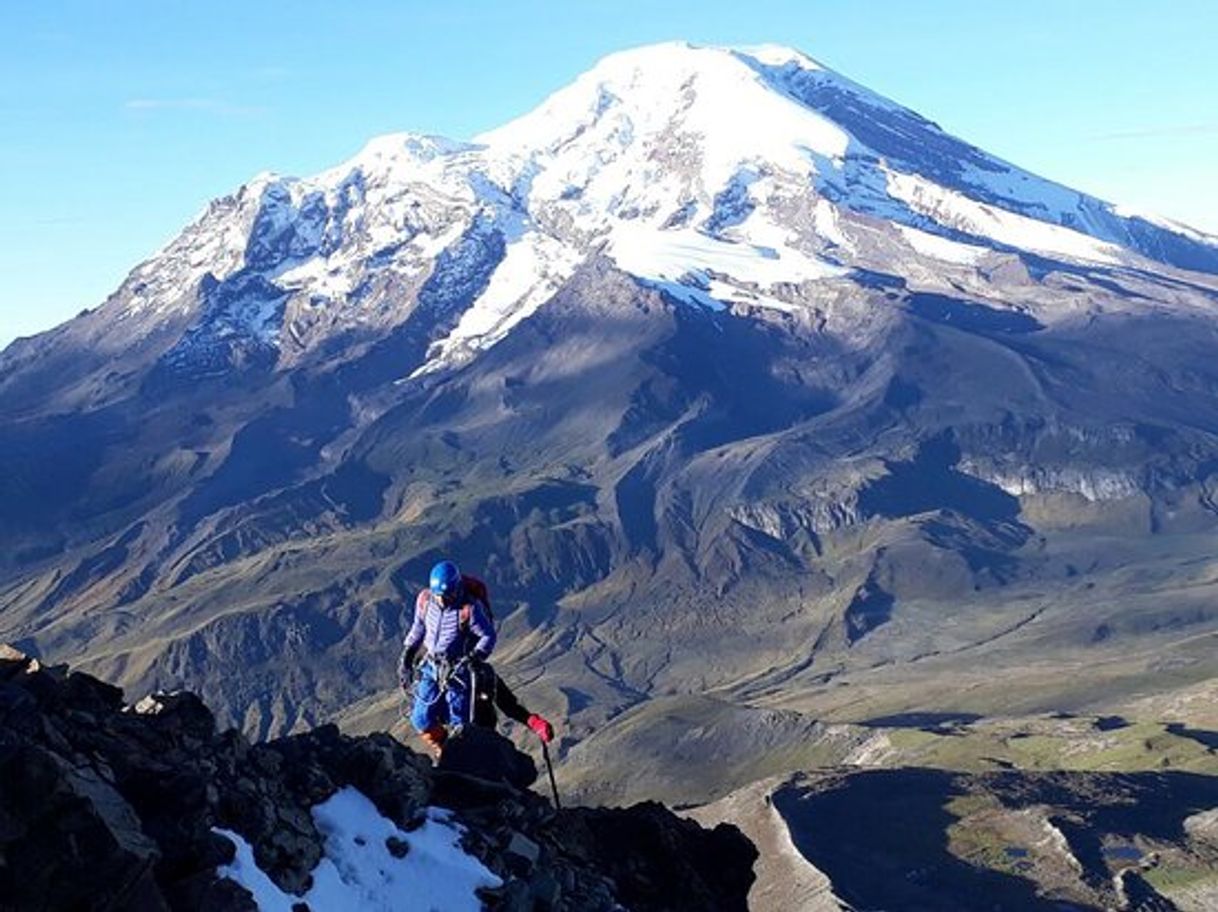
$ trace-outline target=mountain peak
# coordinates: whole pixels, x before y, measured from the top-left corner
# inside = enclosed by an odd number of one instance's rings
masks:
[[[829,68],[800,50],[789,46],[773,43],[764,43],[756,45],[742,46],[734,49],[735,53],[752,59],[762,64],[770,66],[779,66],[794,65],[801,69],[810,70],[822,70],[829,71]]]
[[[718,68],[731,68],[743,62],[750,66],[794,66],[805,70],[831,72],[828,68],[799,49],[775,43],[736,46],[700,44],[681,40],[675,40],[644,45],[611,53],[600,59],[585,75],[599,74],[606,75],[632,71],[674,69],[709,71]]]
[[[611,54],[524,116],[478,137],[485,144],[555,154],[572,142],[607,144],[610,150],[639,142],[675,140],[674,134],[695,134],[703,140],[702,157],[715,166],[716,178],[728,179],[739,162],[775,152],[777,146],[802,145],[834,158],[844,155],[850,137],[817,112],[798,102],[761,72],[769,65],[795,66],[801,71],[824,72],[814,61],[795,50],[770,45],[758,50],[757,58],[733,49],[674,42],[646,46]]]

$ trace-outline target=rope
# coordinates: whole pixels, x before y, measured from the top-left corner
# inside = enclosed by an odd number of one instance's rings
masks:
[[[432,699],[424,701],[424,705],[429,708],[445,698],[451,682],[455,678],[462,668],[471,666],[467,658],[463,658],[454,664],[444,660],[438,661],[430,657],[425,660],[425,664],[430,664],[435,671],[435,679],[437,686],[436,696]],[[412,694],[417,701],[419,699],[418,690],[422,680],[412,683]],[[470,690],[472,707],[472,667],[471,670],[471,683]]]

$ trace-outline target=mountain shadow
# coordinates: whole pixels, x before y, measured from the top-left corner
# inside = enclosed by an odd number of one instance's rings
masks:
[[[910,313],[918,317],[966,331],[984,334],[1022,334],[1035,332],[1044,329],[1044,325],[1028,314],[1012,310],[1002,310],[937,294],[917,293],[910,296],[907,307]]]
[[[772,794],[773,805],[786,822],[797,850],[832,880],[835,894],[859,910],[885,909],[906,912],[942,912],[949,907],[957,912],[992,912],[995,908],[1047,912],[1088,908],[1068,905],[1039,895],[1034,881],[970,865],[948,851],[948,829],[957,819],[945,809],[950,800],[968,794],[950,771],[903,769],[861,773],[844,778],[821,792],[788,785]]]
[[[859,503],[862,513],[889,518],[913,515],[939,509],[955,510],[978,520],[1015,523],[1020,509],[1019,500],[996,486],[959,472],[955,467],[962,454],[950,431],[945,432],[921,443],[915,456],[908,461],[886,463],[889,474],[871,483],[860,492]]]
[[[1054,912],[1112,907],[1114,874],[1120,873],[1127,892],[1139,895],[1143,903],[1121,908],[1168,909],[1175,907],[1135,871],[1145,852],[1134,843],[1187,844],[1186,819],[1218,805],[1218,777],[1180,772],[1098,773],[1076,772],[1039,773],[1015,770],[978,774],[907,768],[827,775],[823,778],[794,780],[773,793],[773,804],[786,822],[797,850],[832,880],[835,894],[855,908],[916,912],[991,912],[996,909]],[[1064,837],[1090,905],[1044,896],[1032,879],[968,863],[949,851],[949,830],[960,818],[947,809],[952,800],[968,796],[994,800],[1015,813],[1038,807]],[[1018,857],[1019,847],[1008,847],[1008,857]]]

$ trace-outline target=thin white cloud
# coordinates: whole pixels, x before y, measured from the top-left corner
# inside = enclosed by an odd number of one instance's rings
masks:
[[[146,112],[157,111],[193,111],[209,113],[224,116],[251,116],[265,113],[267,109],[260,106],[234,104],[220,99],[204,98],[135,98],[125,102],[123,106],[125,110]]]

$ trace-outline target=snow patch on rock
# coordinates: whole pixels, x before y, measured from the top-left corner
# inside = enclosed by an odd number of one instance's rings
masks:
[[[428,912],[435,909],[476,912],[483,907],[474,890],[501,885],[501,880],[459,846],[463,831],[446,811],[431,809],[423,826],[407,834],[378,812],[370,800],[354,788],[345,788],[312,809],[313,818],[325,841],[325,854],[312,873],[312,887],[303,897],[285,893],[256,865],[251,845],[237,833],[219,828],[214,831],[230,840],[237,850],[233,862],[218,869],[219,876],[230,878],[251,892],[260,912],[290,912],[301,902],[316,910],[362,909],[371,912]]]

